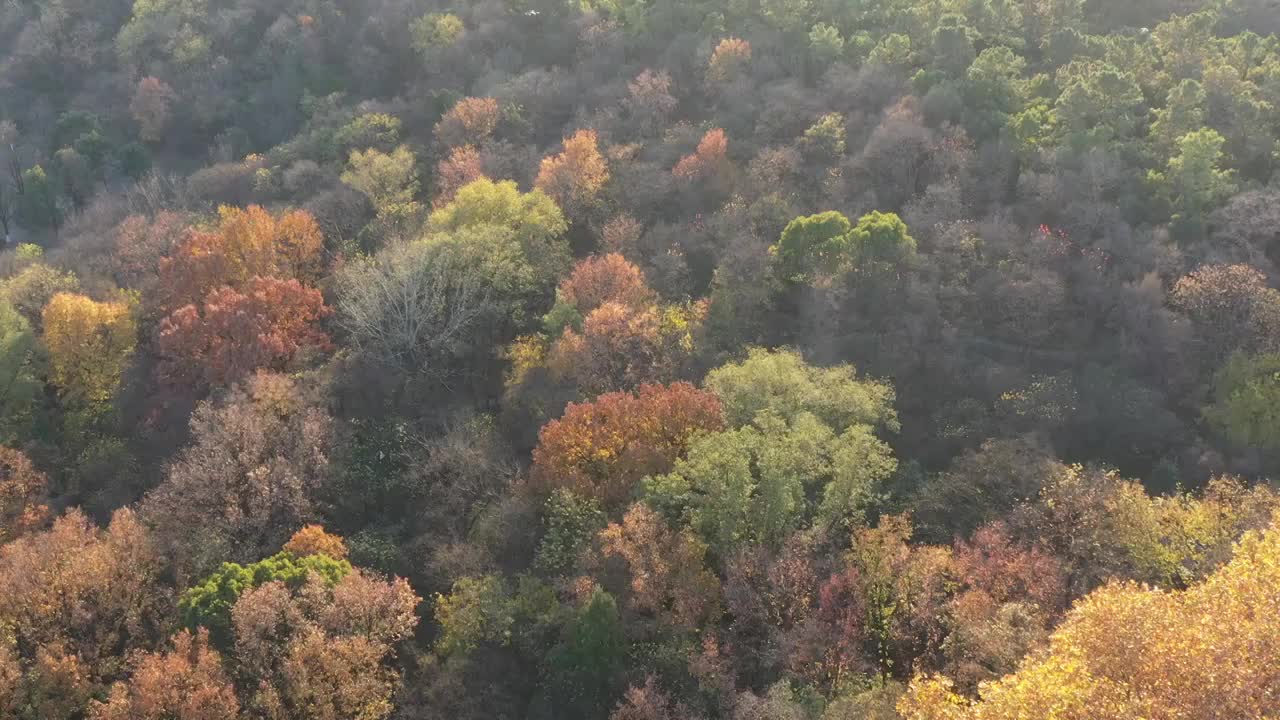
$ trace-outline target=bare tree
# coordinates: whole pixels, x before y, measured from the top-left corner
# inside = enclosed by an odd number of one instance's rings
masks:
[[[446,247],[419,242],[393,244],[370,259],[351,265],[341,277],[338,302],[339,322],[359,349],[380,362],[419,372],[443,374],[448,360],[456,355],[467,334],[481,317],[493,309],[488,286],[476,268],[467,266]]]

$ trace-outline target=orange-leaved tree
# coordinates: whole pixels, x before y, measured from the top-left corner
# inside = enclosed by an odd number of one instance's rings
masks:
[[[610,176],[606,158],[600,153],[597,132],[588,129],[578,131],[563,141],[563,152],[543,159],[534,185],[551,197],[570,215],[577,215],[591,206],[599,195]]]
[[[45,502],[47,495],[48,479],[46,475],[35,468],[25,454],[18,450],[0,446],[0,545],[41,527],[49,516],[49,509]]]
[[[223,667],[220,655],[209,647],[208,631],[201,629],[196,635],[182,629],[174,638],[172,651],[143,653],[135,660],[133,673],[129,683],[119,682],[114,685],[106,702],[95,702],[90,713],[91,720],[166,720],[170,718],[185,720],[235,720],[241,716],[234,686]]]
[[[460,100],[447,112],[435,126],[435,134],[440,142],[449,147],[481,143],[493,133],[497,126],[500,116],[500,108],[496,99],[490,98],[467,97]]]
[[[242,209],[223,206],[219,210],[219,223],[214,229],[192,229],[171,255],[160,262],[160,306],[169,311],[204,299],[209,292],[224,286],[242,289],[256,277],[274,277],[310,280],[318,276],[322,260],[323,236],[314,218],[305,211],[291,211],[277,217],[257,205]]]
[[[584,317],[603,304],[612,302],[628,307],[644,307],[656,302],[657,296],[648,285],[640,268],[617,253],[610,253],[602,256],[593,256],[579,261],[569,276],[561,281],[558,290],[559,300],[573,306]]]
[[[533,481],[539,489],[568,488],[583,495],[597,498],[610,509],[617,510],[628,500],[640,479],[648,475],[669,472],[675,460],[682,455],[692,437],[699,432],[720,430],[723,425],[719,401],[714,395],[686,383],[675,383],[669,386],[649,385],[640,387],[636,394],[624,392],[606,394],[589,403],[571,404],[562,417],[543,426],[533,456]]]
[[[713,177],[724,172],[728,165],[727,150],[727,136],[722,129],[716,128],[707,132],[700,141],[695,152],[682,158],[672,170],[674,176],[685,179],[699,179]]]

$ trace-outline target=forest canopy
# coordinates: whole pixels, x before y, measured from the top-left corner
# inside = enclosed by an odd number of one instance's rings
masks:
[[[1269,0],[16,0],[0,3],[0,719],[30,720],[939,720],[1280,717],[1280,487],[1280,8]]]

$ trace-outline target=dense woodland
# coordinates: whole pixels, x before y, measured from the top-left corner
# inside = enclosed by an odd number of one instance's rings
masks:
[[[0,13],[0,597],[0,717],[21,720],[742,720],[1261,719],[1280,709],[1280,443],[1280,4],[1265,0],[464,0],[1,0]]]

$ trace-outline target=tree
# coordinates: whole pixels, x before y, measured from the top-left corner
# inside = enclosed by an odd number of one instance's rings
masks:
[[[853,226],[842,213],[830,211],[815,215],[799,217],[791,221],[784,230],[778,242],[770,248],[775,258],[782,278],[790,282],[807,282],[815,277],[838,274],[847,266],[851,252],[851,235]]]
[[[314,524],[305,526],[293,534],[287,543],[283,546],[282,550],[301,558],[316,555],[323,555],[338,560],[347,559],[349,552],[343,537],[326,532],[322,526]]]
[[[36,661],[39,654],[73,657],[79,664],[80,683],[113,678],[128,651],[149,648],[162,641],[169,625],[172,599],[162,579],[166,562],[145,527],[129,509],[116,511],[108,528],[98,528],[77,509],[59,517],[47,531],[28,534],[0,548],[0,581],[6,589],[0,596],[0,622],[14,635],[21,657],[27,662]]]
[[[723,84],[735,79],[745,71],[752,58],[752,48],[750,42],[734,37],[728,37],[721,40],[716,46],[709,61],[706,75],[708,82],[716,84]]]
[[[480,577],[464,577],[455,582],[449,595],[437,594],[435,601],[435,618],[442,631],[435,648],[444,655],[471,652],[484,643],[503,644],[509,636],[515,619],[507,589],[501,578],[493,575]]]
[[[432,213],[430,219],[430,230],[438,232],[448,232],[470,227],[492,226],[513,229],[524,244],[552,243],[568,229],[562,213],[548,196],[539,190],[521,194],[514,182],[508,181],[495,182],[486,178],[481,178],[461,188],[452,202]]]
[[[359,260],[345,267],[339,276],[337,309],[339,324],[348,332],[356,347],[378,361],[394,367],[440,375],[447,374],[453,361],[462,356],[478,324],[499,307],[492,286],[481,270],[468,262],[449,246],[418,242],[393,244],[370,258]]]
[[[117,225],[114,232],[114,245],[111,256],[112,271],[118,283],[123,287],[137,289],[147,294],[153,291],[159,276],[159,270],[162,259],[174,251],[183,240],[188,226],[187,218],[183,214],[162,210],[153,217],[141,215],[130,215]]]
[[[242,209],[223,206],[218,209],[218,225],[212,230],[192,230],[172,254],[159,262],[161,307],[168,311],[203,302],[211,292],[225,286],[242,292],[257,278],[271,278],[309,280],[319,276],[324,238],[313,216],[297,210],[275,216],[257,205]]]
[[[436,171],[436,195],[432,206],[437,209],[445,206],[452,202],[459,189],[485,176],[484,175],[480,153],[474,145],[464,145],[452,149],[449,155],[438,163]]]
[[[1218,204],[1236,192],[1233,171],[1221,169],[1225,139],[1214,129],[1203,129],[1180,137],[1177,142],[1178,154],[1171,158],[1164,173],[1151,173],[1151,180],[1165,189],[1178,211],[1174,218],[1188,240],[1198,239],[1202,232],[1205,216]]]
[[[541,189],[522,194],[513,181],[496,182],[483,177],[459,189],[452,202],[432,212],[428,224],[428,241],[452,243],[464,251],[467,256],[480,259],[495,287],[526,299],[550,292],[556,281],[570,267],[570,251],[564,235],[568,228],[563,212]]]
[[[551,685],[557,703],[568,717],[585,719],[603,716],[616,696],[620,673],[624,666],[627,643],[614,597],[598,588],[568,627],[566,641],[549,654],[548,663],[552,674]]]
[[[1114,716],[1175,717],[1263,717],[1280,711],[1280,704],[1267,689],[1280,683],[1280,626],[1274,613],[1264,612],[1280,579],[1280,529],[1273,526],[1265,532],[1247,535],[1238,546],[1233,560],[1206,580],[1180,592],[1169,592],[1128,583],[1113,583],[1080,601],[1052,636],[1048,651],[1025,660],[1016,673],[982,687],[980,700],[972,703],[955,695],[945,678],[917,678],[898,708],[907,720],[994,720],[1056,712],[1076,717]]]
[[[1276,403],[1280,398],[1280,355],[1269,353],[1257,355],[1235,354],[1218,373],[1214,386],[1214,404],[1205,409],[1205,416],[1234,443],[1243,446],[1271,450],[1280,448],[1280,417],[1276,416]]]
[[[723,129],[715,128],[706,133],[700,141],[695,152],[682,158],[673,168],[672,173],[677,178],[696,180],[723,176],[728,169],[727,144],[727,137]]]
[[[20,451],[0,446],[0,545],[42,528],[49,516],[49,509],[46,503],[48,490],[48,477],[33,466],[30,460]]]
[[[318,326],[319,321],[331,313],[319,292],[304,286],[295,279],[254,278],[242,292],[229,287],[211,291],[200,307],[190,305],[177,309],[160,323],[157,338],[157,349],[161,356],[160,375],[173,385],[200,388],[222,388],[259,370],[283,371],[292,367],[296,358],[307,352],[324,352],[330,347],[329,338]]]
[[[650,69],[644,69],[635,79],[628,83],[628,96],[622,100],[622,106],[641,134],[645,135],[652,134],[664,126],[667,118],[678,105],[676,98],[670,94],[672,79],[667,71],[655,72]]]
[[[79,280],[73,273],[56,269],[43,262],[37,261],[29,264],[17,273],[0,284],[0,289],[6,301],[35,329],[42,329],[42,313],[53,297],[61,293],[79,293],[81,288]]]
[[[465,33],[465,27],[463,22],[458,16],[451,13],[430,13],[414,21],[410,28],[413,39],[414,49],[424,56],[429,56],[438,49],[450,46],[458,42]]]
[[[341,175],[341,181],[366,195],[374,207],[380,219],[390,228],[404,228],[418,216],[422,206],[415,200],[421,188],[415,168],[416,159],[409,147],[401,145],[389,154],[374,148],[352,151],[349,158],[348,167]]]
[[[1280,330],[1280,292],[1268,286],[1264,274],[1248,265],[1206,265],[1178,280],[1169,295],[1170,305],[1188,315],[1195,324],[1202,362],[1206,368],[1217,368],[1225,358],[1238,351],[1253,352],[1270,349],[1274,338]]]
[[[869,649],[878,662],[882,672],[905,676],[909,673],[912,659],[929,657],[937,652],[945,633],[943,608],[950,595],[952,568],[951,554],[947,548],[909,545],[913,529],[907,516],[882,516],[876,528],[860,528],[855,530],[849,559],[858,572],[859,593],[866,604],[866,634]]]
[[[479,145],[489,137],[497,127],[500,115],[498,101],[493,98],[466,97],[460,100],[447,112],[435,126],[435,133],[439,142],[450,148],[466,145]]]
[[[642,503],[636,503],[627,510],[620,523],[612,523],[599,533],[599,538],[604,557],[616,557],[624,561],[629,569],[630,581],[627,601],[630,607],[682,628],[695,629],[707,621],[713,621],[719,613],[719,581],[705,566],[706,544],[687,531],[677,531],[670,528],[661,517]]]
[[[180,576],[203,575],[223,560],[252,561],[280,548],[292,530],[313,519],[312,496],[327,471],[332,420],[322,410],[310,406],[299,385],[285,376],[260,373],[233,389],[221,403],[206,401],[197,408],[191,419],[192,444],[181,452],[169,468],[165,480],[144,498],[140,511],[156,529],[156,535]]]
[[[677,460],[671,473],[644,480],[646,501],[687,523],[725,559],[740,546],[751,542],[778,548],[787,537],[819,516],[825,524],[858,521],[880,496],[880,486],[897,469],[890,448],[875,438],[871,427],[857,424],[839,434],[811,413],[801,413],[788,422],[775,415],[758,415],[753,425],[736,430],[702,435],[692,440],[684,458]],[[821,499],[811,504],[810,497]]]
[[[955,459],[948,470],[926,484],[917,503],[917,513],[923,527],[935,541],[949,542],[956,537],[967,537],[981,526],[1006,514],[1020,503],[1035,500],[1044,488],[1070,472],[1070,468],[1060,462],[1031,439],[1002,439],[985,441],[978,450],[967,452]]]
[[[113,397],[135,348],[137,331],[131,308],[120,302],[97,302],[83,295],[60,293],[53,297],[43,311],[44,342],[50,353],[51,380],[62,392],[64,397],[74,402],[88,404],[104,403]]]
[[[129,107],[131,113],[139,125],[142,139],[147,142],[156,143],[162,140],[171,117],[172,105],[176,98],[176,94],[172,88],[162,80],[149,76],[141,79],[135,88]]]
[[[899,216],[893,213],[873,212],[861,217],[853,229],[851,239],[858,269],[862,271],[874,271],[882,267],[896,268],[905,260],[914,255],[916,250],[916,240],[910,235],[906,225]]]
[[[581,497],[569,490],[561,488],[554,491],[547,498],[544,509],[544,531],[535,556],[535,568],[550,574],[564,574],[574,570],[582,553],[586,551],[597,534],[606,524],[606,517],[597,500],[589,497]]]
[[[268,583],[278,582],[293,590],[299,589],[314,576],[331,587],[352,572],[352,567],[346,560],[322,554],[296,556],[291,552],[285,551],[246,566],[231,562],[224,562],[219,569],[184,592],[177,607],[188,630],[207,634],[216,647],[230,649],[232,641],[231,611],[245,592]]]
[[[808,34],[809,51],[820,66],[825,66],[835,61],[845,52],[846,40],[841,36],[839,28],[826,22],[818,22],[812,26]]]
[[[564,140],[562,153],[543,159],[534,185],[553,199],[571,215],[579,216],[593,205],[609,178],[609,169],[606,161],[599,151],[597,135],[594,130],[579,130],[571,137]]]
[[[20,174],[20,184],[14,216],[20,226],[36,230],[52,229],[56,232],[61,224],[63,214],[58,202],[58,195],[54,184],[42,166],[36,165]]]
[[[548,365],[557,375],[572,380],[577,387],[589,395],[632,388],[642,384],[674,380],[678,366],[680,345],[675,341],[681,333],[673,334],[664,332],[663,319],[655,306],[634,309],[615,303],[605,303],[589,313],[582,321],[581,333],[570,327],[565,327],[560,338],[555,341],[548,356]]]
[[[684,382],[667,386],[641,386],[637,393],[621,392],[602,395],[593,402],[570,404],[561,418],[550,422],[539,432],[539,443],[533,454],[532,480],[542,489],[567,488],[582,496],[598,498],[608,511],[616,511],[627,501],[639,480],[647,475],[669,471],[673,462],[683,453],[692,437],[699,431],[718,430],[722,425],[719,402],[713,396]]]
[[[400,577],[386,581],[356,570],[347,574],[334,585],[314,575],[294,589],[276,580],[246,591],[232,608],[236,667],[248,690],[245,705],[263,716],[292,720],[355,718],[382,720],[391,714],[400,676],[390,662],[396,646],[411,634],[418,621],[413,609],[421,600]]]
[[[174,636],[172,651],[145,653],[136,660],[130,681],[115,684],[106,702],[94,701],[90,716],[91,720],[234,720],[240,717],[240,708],[232,682],[223,668],[221,656],[210,648],[207,633],[202,631],[194,635],[184,629]]]
[[[591,256],[578,262],[570,275],[561,282],[558,288],[558,301],[572,306],[583,317],[607,303],[614,303],[631,308],[640,308],[652,305],[656,299],[654,292],[649,288],[642,271],[635,265],[616,252],[600,256]]]
[[[844,117],[837,113],[829,113],[822,116],[806,130],[800,142],[800,147],[807,159],[820,165],[829,166],[836,164],[845,152],[846,146],[846,130]]]
[[[46,370],[46,359],[37,346],[38,341],[26,318],[17,312],[9,302],[0,299],[0,437],[11,444],[27,435],[32,423],[37,400],[43,387],[42,378]]]
[[[854,425],[870,425],[896,431],[899,426],[894,408],[894,391],[888,384],[858,379],[855,369],[847,364],[826,369],[810,366],[797,351],[752,348],[742,362],[727,364],[708,373],[705,386],[720,399],[726,423],[731,428],[749,425],[763,414],[779,416],[789,423],[805,413],[813,414],[838,433]]]
[[[1054,114],[1068,140],[1088,146],[1105,147],[1115,141],[1123,141],[1130,138],[1145,115],[1142,90],[1132,74],[1103,60],[1078,59],[1057,70],[1057,83],[1061,91],[1054,108]]]

